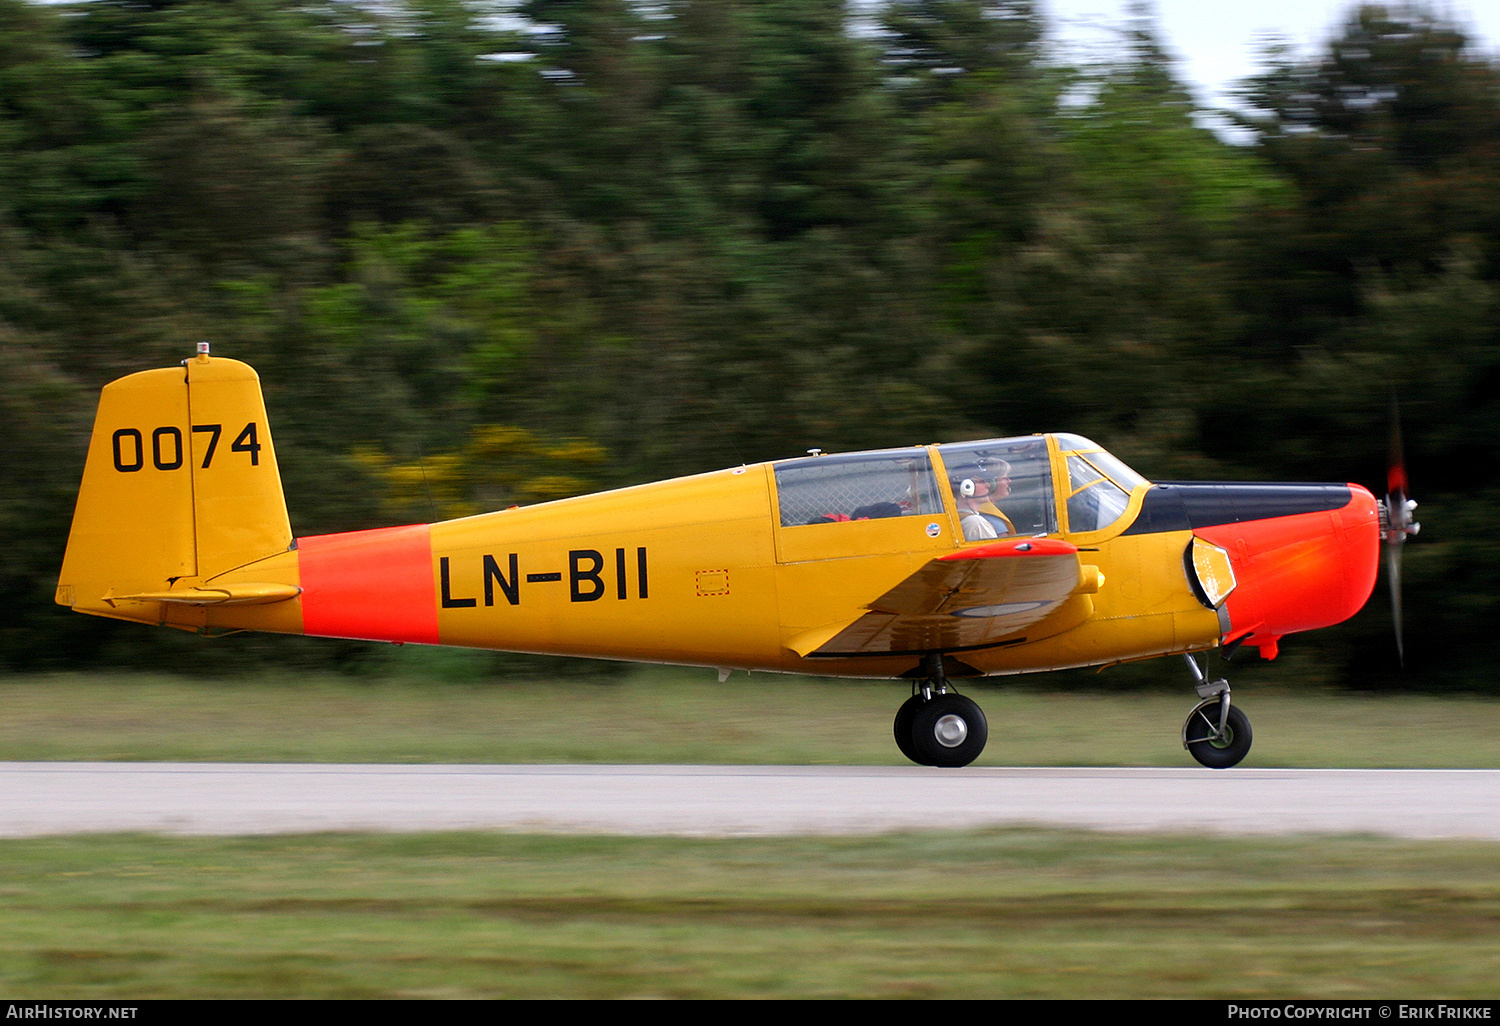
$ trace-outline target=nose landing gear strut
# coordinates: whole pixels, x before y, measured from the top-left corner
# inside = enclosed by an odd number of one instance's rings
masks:
[[[1242,761],[1251,748],[1253,736],[1249,720],[1238,708],[1231,705],[1229,683],[1224,679],[1209,681],[1193,654],[1183,654],[1195,679],[1197,693],[1202,700],[1189,714],[1182,728],[1183,747],[1199,762],[1208,768],[1230,768]]]

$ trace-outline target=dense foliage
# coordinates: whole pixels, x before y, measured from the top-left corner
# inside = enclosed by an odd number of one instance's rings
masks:
[[[1382,600],[1349,627],[1297,641],[1332,679],[1449,685],[1474,682],[1495,653],[1500,336],[1500,66],[1469,49],[1460,28],[1420,8],[1359,7],[1321,54],[1275,54],[1246,89],[1248,146],[1208,133],[1145,21],[1113,63],[1065,68],[1047,57],[1042,6],[1026,0],[891,0],[858,32],[842,0],[530,0],[519,5],[448,0],[94,0],[67,5],[0,0],[0,531],[0,665],[30,668],[108,660],[356,659],[354,646],[261,640],[220,649],[68,615],[50,604],[97,388],[119,374],[181,360],[199,338],[262,369],[295,529],[301,534],[366,526],[799,453],[1065,428],[1095,437],[1149,476],[1382,481],[1389,397],[1399,394],[1426,534],[1408,550],[1408,673],[1395,676]],[[430,465],[440,495],[415,490]]]

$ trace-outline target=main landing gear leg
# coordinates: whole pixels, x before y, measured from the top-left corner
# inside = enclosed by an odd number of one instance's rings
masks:
[[[1249,720],[1238,708],[1231,705],[1229,683],[1223,679],[1209,681],[1193,654],[1183,654],[1195,679],[1196,690],[1202,700],[1189,714],[1182,731],[1183,747],[1201,764],[1210,768],[1230,768],[1242,761],[1252,745],[1252,733]]]
[[[971,700],[953,691],[942,668],[941,654],[934,653],[927,657],[927,677],[917,685],[912,696],[898,709],[894,724],[895,741],[902,754],[917,764],[944,767],[960,767],[968,764],[980,755],[987,741],[987,721],[980,707]]]

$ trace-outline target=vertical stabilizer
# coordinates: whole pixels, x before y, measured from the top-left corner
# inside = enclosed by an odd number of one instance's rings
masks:
[[[258,377],[248,364],[201,354],[180,367],[135,373],[107,385],[102,393],[58,587],[57,601],[79,611],[152,623],[173,621],[172,609],[204,601],[200,589],[218,575],[289,548],[291,533]],[[286,595],[267,594],[254,601],[277,601]]]

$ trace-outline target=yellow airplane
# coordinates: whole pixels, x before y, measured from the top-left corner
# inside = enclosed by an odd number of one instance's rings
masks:
[[[895,740],[917,764],[962,767],[981,754],[989,731],[981,709],[952,686],[952,679],[1107,664],[1172,654],[1187,658],[1201,699],[1183,726],[1183,747],[1207,767],[1235,766],[1250,748],[1252,729],[1222,680],[1209,682],[1193,653],[1249,645],[1274,658],[1281,636],[1341,622],[1362,607],[1374,587],[1382,532],[1394,543],[1417,530],[1402,491],[1380,503],[1360,485],[1152,484],[1091,441],[1066,433],[787,459],[431,524],[293,538],[258,377],[246,363],[209,356],[206,344],[181,366],[126,375],[103,389],[55,601],[83,613],[214,634],[244,630],[631,660],[735,669],[910,680],[913,694],[896,713]]]

